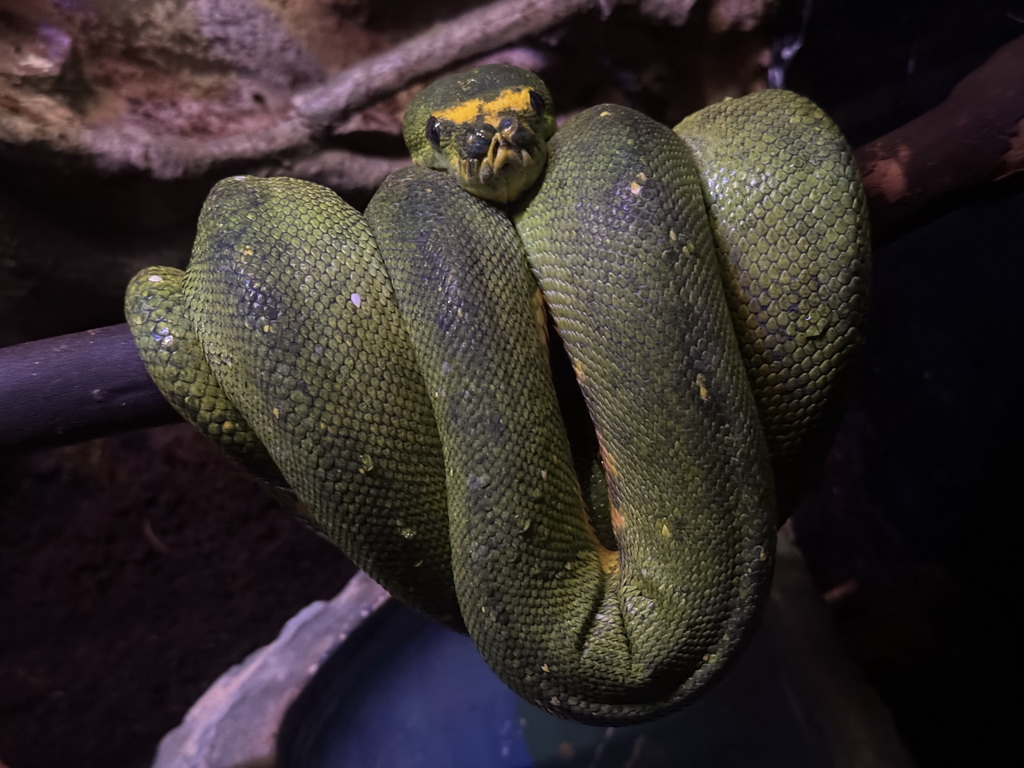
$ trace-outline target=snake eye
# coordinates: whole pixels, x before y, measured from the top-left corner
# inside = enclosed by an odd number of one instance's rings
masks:
[[[543,114],[546,107],[545,99],[540,94],[532,90],[529,93],[529,98],[531,106],[534,112],[539,116]]]
[[[440,133],[440,124],[437,118],[431,115],[426,124],[425,134],[429,142],[436,148],[440,149],[441,136]]]

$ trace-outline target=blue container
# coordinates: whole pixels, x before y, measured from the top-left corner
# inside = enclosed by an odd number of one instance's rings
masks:
[[[543,713],[517,697],[486,666],[468,638],[454,633],[393,601],[366,619],[329,659],[289,710],[278,738],[278,758],[281,768],[339,768],[349,766],[392,768],[583,768],[631,768],[749,766],[791,768],[830,766],[833,762],[825,735],[816,725],[821,719],[806,711],[787,668],[786,658],[774,641],[772,610],[731,672],[705,696],[675,715],[647,725],[617,728],[578,725]]]

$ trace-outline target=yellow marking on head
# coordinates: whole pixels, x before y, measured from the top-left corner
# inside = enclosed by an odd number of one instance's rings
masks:
[[[671,532],[668,527],[664,522],[661,529],[661,535],[666,538],[671,538]]]
[[[541,670],[546,673],[550,673],[550,667],[546,664],[542,664],[541,666]]]
[[[706,385],[706,378],[702,372],[697,375],[696,381],[699,391],[699,395],[701,399],[706,401],[710,395]]]
[[[642,189],[642,185],[634,181],[630,185],[630,191],[635,195],[639,195]]]
[[[466,124],[480,119],[495,126],[502,115],[511,112],[525,112],[532,111],[529,88],[509,88],[503,90],[495,97],[486,101],[479,98],[466,100],[446,109],[434,112],[433,116],[440,120],[446,120],[458,124]]]

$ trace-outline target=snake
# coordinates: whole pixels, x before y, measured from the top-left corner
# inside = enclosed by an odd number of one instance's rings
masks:
[[[388,176],[361,214],[328,188],[301,179],[233,177],[218,181],[205,200],[188,269],[144,268],[127,287],[124,311],[147,371],[173,407],[225,451],[295,496],[298,512],[394,596],[470,637],[489,666],[514,692],[547,712],[592,725],[628,725],[660,717],[693,700],[723,676],[757,627],[770,588],[777,526],[785,515],[783,492],[831,412],[863,336],[871,253],[865,199],[851,150],[833,122],[812,101],[786,90],[764,90],[711,105],[687,117],[673,130],[627,107],[608,103],[581,110],[556,127],[551,91],[536,74],[496,63],[442,77],[420,91],[406,110],[403,131],[414,164]],[[570,434],[567,398],[585,404],[587,440]],[[554,384],[556,370],[570,372],[568,387]]]

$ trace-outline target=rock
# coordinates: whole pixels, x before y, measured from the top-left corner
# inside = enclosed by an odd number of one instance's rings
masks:
[[[344,641],[359,624],[391,598],[365,574],[360,573],[331,601],[312,603],[288,621],[275,641],[259,649],[219,678],[191,708],[180,726],[167,734],[160,742],[153,768],[249,768],[273,765],[277,733],[287,709],[335,648]]]

